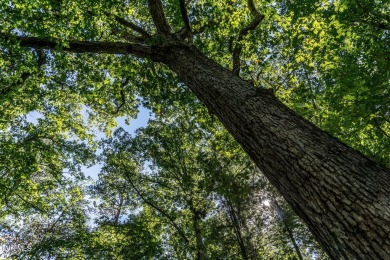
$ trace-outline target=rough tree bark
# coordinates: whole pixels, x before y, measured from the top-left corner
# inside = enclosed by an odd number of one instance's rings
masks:
[[[320,243],[333,259],[390,259],[390,201],[388,197],[390,193],[390,174],[388,170],[372,161],[315,126],[292,111],[276,99],[272,93],[254,87],[231,72],[206,57],[194,48],[182,45],[171,45],[159,50],[159,54],[165,53],[163,59],[159,56],[158,60],[168,65],[205,105],[212,113],[216,115],[228,130],[242,146],[266,176],[288,202],[296,213],[305,221]]]

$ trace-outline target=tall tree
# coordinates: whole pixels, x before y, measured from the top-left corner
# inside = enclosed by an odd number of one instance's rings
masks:
[[[158,117],[150,121],[147,127],[138,130],[136,136],[132,137],[122,129],[115,131],[114,136],[105,142],[103,156],[106,162],[97,184],[94,188],[97,194],[102,194],[101,203],[105,209],[101,214],[104,220],[109,220],[114,224],[132,222],[134,217],[128,217],[129,211],[141,213],[137,223],[145,226],[156,225],[162,227],[154,232],[154,237],[161,238],[161,247],[175,259],[187,258],[198,259],[251,259],[274,258],[280,255],[295,255],[289,242],[278,242],[282,240],[291,241],[290,237],[284,239],[280,238],[278,225],[268,219],[275,219],[260,198],[264,187],[269,185],[235,142],[217,122],[205,114],[205,108],[191,102],[189,107],[182,105],[173,111],[164,106],[164,117]],[[295,247],[313,248],[313,242],[303,242],[300,235],[300,242],[296,242]],[[308,257],[315,253],[304,251],[303,255]],[[297,229],[289,225],[290,234]],[[142,214],[145,209],[152,214]],[[319,250],[313,250],[319,255]]]
[[[251,164],[249,160],[241,151],[236,154],[220,155],[222,143],[231,148],[236,145],[229,137],[222,142],[217,138],[226,137],[226,133],[221,131],[221,127],[212,135],[209,130],[217,123],[212,124],[210,118],[199,117],[199,113],[205,112],[205,108],[198,105],[193,108],[187,110],[168,111],[164,108],[164,118],[159,117],[150,121],[147,128],[138,130],[136,137],[132,139],[122,128],[116,131],[113,138],[108,140],[104,155],[106,163],[101,176],[105,179],[110,178],[121,179],[116,186],[112,186],[109,190],[115,194],[119,189],[126,194],[133,193],[139,202],[139,208],[149,208],[153,214],[165,228],[165,238],[167,251],[176,252],[171,256],[177,259],[192,257],[194,259],[207,259],[217,257],[220,241],[226,239],[221,236],[207,236],[210,223],[205,218],[212,219],[216,214],[217,192],[229,188],[219,181],[230,175],[236,176],[234,183],[245,180],[248,169],[240,169],[243,164],[246,168]],[[231,253],[221,250],[220,257],[232,258]],[[243,170],[239,173],[229,174],[229,169],[231,172]],[[102,180],[101,184],[103,188],[107,183]],[[198,118],[193,116],[196,111]]]
[[[122,114],[126,111],[133,114],[136,100],[124,75],[133,79],[132,84],[147,86],[151,74],[164,81],[171,76],[167,70],[153,71],[145,59],[165,64],[203,103],[219,119],[288,202],[296,213],[306,222],[320,243],[333,258],[390,258],[390,200],[388,200],[390,177],[388,170],[324,132],[298,115],[280,102],[271,91],[257,87],[239,76],[249,75],[244,65],[251,63],[245,40],[256,34],[260,25],[264,29],[260,35],[269,37],[268,45],[254,46],[256,56],[260,47],[266,52],[259,58],[266,59],[273,55],[277,58],[281,56],[272,45],[277,34],[284,33],[296,36],[293,48],[289,50],[301,55],[298,63],[316,53],[317,48],[303,50],[299,33],[294,35],[283,20],[297,24],[303,35],[308,31],[319,37],[330,36],[321,57],[333,56],[323,61],[313,56],[313,69],[295,69],[297,80],[305,84],[304,76],[329,75],[328,82],[340,80],[344,75],[321,74],[321,65],[333,61],[335,46],[332,40],[341,38],[347,47],[335,55],[347,58],[351,55],[364,64],[373,51],[367,48],[369,41],[379,41],[381,53],[386,54],[389,45],[388,26],[389,3],[368,1],[358,7],[360,16],[348,15],[354,10],[350,1],[341,1],[308,3],[301,8],[283,1],[267,3],[257,7],[253,1],[199,1],[185,2],[148,0],[147,9],[143,2],[125,3],[113,1],[104,2],[20,1],[2,2],[1,11],[3,18],[1,36],[5,70],[2,71],[6,106],[15,105],[15,111],[5,113],[6,116],[13,116],[36,109],[42,109],[40,102],[64,97],[60,104],[50,102],[46,108],[54,108],[54,114],[69,115],[70,106],[80,101],[99,112],[103,121],[109,122],[106,111]],[[388,104],[379,99],[370,104],[377,135],[388,135]],[[335,23],[326,30],[318,30],[318,23],[306,28],[291,12],[301,16],[324,14]],[[385,79],[377,90],[380,97],[388,97],[388,72],[382,70],[388,67],[389,61],[384,57],[375,66],[374,72],[380,71]],[[364,37],[357,37],[352,28],[357,22],[366,32],[375,27],[379,34],[364,33]],[[345,99],[359,100],[356,95],[344,95]],[[43,65],[46,69],[41,77],[37,73]],[[136,69],[148,68],[137,76]],[[232,55],[230,69],[219,64],[227,65]],[[71,93],[77,100],[70,99],[65,93]],[[22,103],[30,96],[34,102]],[[104,80],[95,86],[90,82]],[[364,87],[357,93],[368,93]],[[360,51],[368,55],[359,58]],[[199,48],[210,56],[214,61],[202,53]],[[112,88],[111,92],[105,91],[104,87]],[[86,66],[90,62],[96,69]],[[44,61],[50,63],[51,67],[44,65]],[[344,23],[350,18],[351,25]],[[69,53],[84,53],[77,56]],[[120,66],[117,71],[112,66]],[[104,54],[117,54],[110,57]]]

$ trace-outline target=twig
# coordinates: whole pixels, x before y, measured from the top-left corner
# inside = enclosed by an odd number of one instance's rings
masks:
[[[240,31],[236,41],[236,45],[233,50],[232,54],[233,60],[233,73],[239,76],[240,72],[241,66],[240,56],[242,51],[242,47],[241,43],[240,43],[243,39],[251,30],[255,30],[265,17],[264,15],[259,13],[256,9],[254,5],[253,0],[248,0],[248,7],[253,17],[254,17],[252,21],[245,27]]]

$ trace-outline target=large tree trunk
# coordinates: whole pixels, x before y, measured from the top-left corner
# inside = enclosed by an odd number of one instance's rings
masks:
[[[178,76],[222,123],[241,145],[271,182],[289,203],[297,214],[306,222],[320,243],[333,259],[390,259],[390,177],[389,171],[319,129],[293,112],[275,98],[272,93],[262,90],[257,90],[250,84],[209,59],[193,48],[176,45],[171,47],[166,46],[161,50],[157,50],[164,58],[160,60],[169,66]]]

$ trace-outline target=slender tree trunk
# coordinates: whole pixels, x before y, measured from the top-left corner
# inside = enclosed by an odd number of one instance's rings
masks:
[[[251,157],[257,165],[288,202],[296,213],[305,221],[320,243],[333,259],[390,259],[390,176],[389,171],[322,131],[287,108],[270,93],[264,90],[256,90],[253,86],[203,55],[194,48],[177,45],[157,48],[158,59],[168,65],[207,107],[211,113],[215,114]]]
[[[299,260],[303,260],[303,257],[298,245],[296,242],[296,241],[293,235],[292,229],[285,223],[285,227],[290,240],[292,243],[295,251],[297,255]]]
[[[235,211],[234,207],[230,201],[228,200],[226,200],[227,207],[228,209],[228,213],[233,225],[237,240],[240,248],[240,252],[243,260],[247,260],[249,259],[245,245],[243,238],[242,239],[241,226],[239,220]]]
[[[114,223],[117,224],[119,223],[119,219],[121,214],[122,209],[124,200],[123,201],[123,196],[120,192],[119,197],[119,205],[118,205],[114,219]]]
[[[197,212],[193,212],[193,223],[195,235],[196,243],[196,259],[198,260],[202,260],[206,259],[205,254],[205,250],[203,242],[201,229],[200,224],[202,218],[201,217]]]
[[[286,216],[286,214],[284,210],[282,209],[278,203],[275,198],[272,198],[273,202],[279,218],[282,224],[285,229],[288,236],[290,240],[293,245],[295,251],[297,255],[299,260],[303,260],[303,257],[299,247],[294,237],[293,231],[289,222]]]

